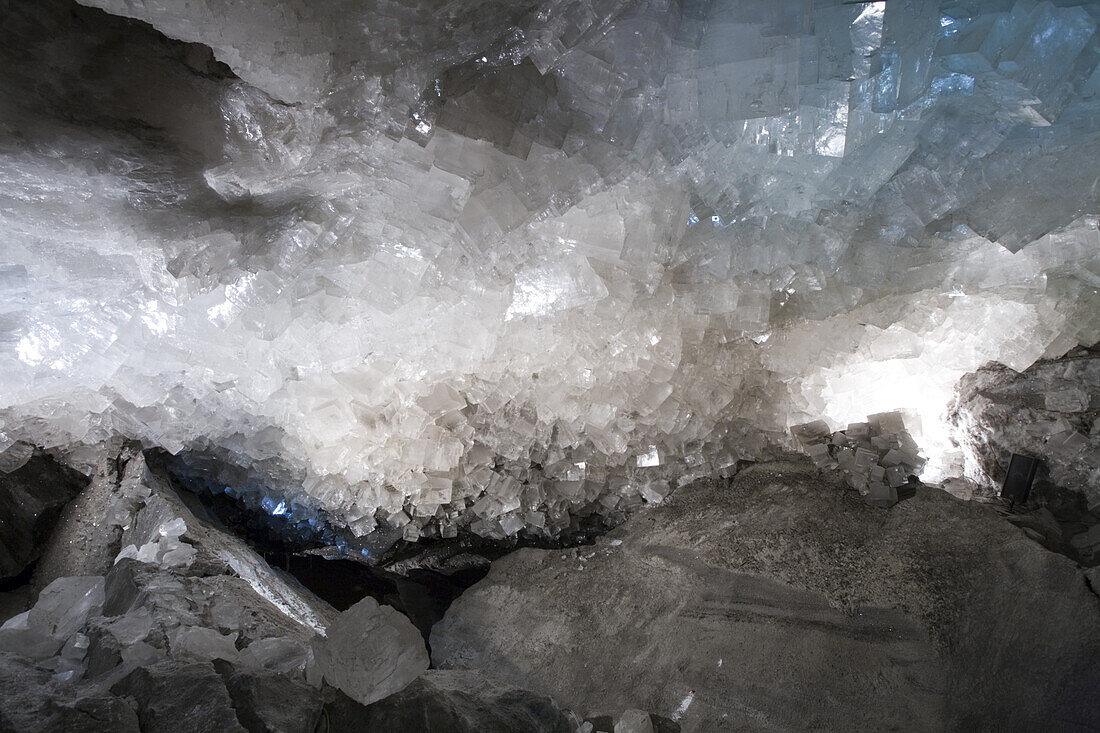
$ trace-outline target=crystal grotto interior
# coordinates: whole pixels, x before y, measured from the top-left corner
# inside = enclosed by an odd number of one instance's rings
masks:
[[[102,731],[687,733],[697,731],[1098,731],[1100,714],[1100,1],[1063,0],[0,0],[0,731]]]

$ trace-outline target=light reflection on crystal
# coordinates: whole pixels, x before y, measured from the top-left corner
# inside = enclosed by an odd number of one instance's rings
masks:
[[[390,520],[409,537],[470,530],[499,537],[525,526],[553,534],[579,509],[619,515],[664,497],[672,482],[715,473],[789,443],[786,426],[823,418],[841,425],[893,408],[921,414],[914,435],[942,473],[953,464],[940,404],[961,375],[992,359],[1019,368],[1100,336],[1095,176],[1097,126],[1096,5],[950,3],[610,5],[597,9],[554,2],[526,15],[508,3],[457,5],[446,29],[408,8],[357,7],[347,15],[283,0],[246,13],[246,5],[89,3],[138,17],[171,37],[204,44],[236,74],[194,73],[151,33],[128,41],[140,62],[119,70],[101,47],[120,30],[58,31],[77,55],[71,65],[54,64],[46,48],[23,49],[12,37],[1,73],[21,136],[0,141],[4,259],[0,274],[0,427],[11,438],[63,449],[121,434],[174,451],[216,449],[253,472],[233,491],[304,532],[349,527],[361,535]],[[21,8],[20,23],[45,28],[57,8],[46,2]],[[73,75],[82,62],[103,74]],[[71,88],[64,101],[40,96]]]

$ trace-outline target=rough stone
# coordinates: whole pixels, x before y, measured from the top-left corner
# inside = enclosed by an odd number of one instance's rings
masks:
[[[134,701],[142,733],[189,733],[246,732],[245,728],[238,722],[232,702],[221,677],[209,663],[186,663],[167,661],[136,669],[111,687],[113,694],[130,698]]]
[[[1022,372],[994,363],[964,377],[958,385],[950,416],[966,457],[966,475],[980,486],[986,496],[998,493],[1004,480],[1012,454],[1017,453],[1041,460],[1029,500],[1018,509],[1026,514],[1016,520],[1036,531],[1044,545],[1089,565],[1100,564],[1100,486],[1100,356],[1100,346],[1074,350],[1062,358],[1038,362]]]
[[[400,691],[364,708],[342,694],[331,694],[325,708],[325,718],[331,731],[357,730],[382,731],[415,731],[426,733],[573,733],[577,725],[550,697],[506,685],[487,673],[461,670],[430,670]]]
[[[649,714],[643,710],[631,709],[623,712],[615,724],[614,729],[614,733],[654,733],[654,727]]]
[[[456,601],[431,635],[432,658],[439,668],[490,669],[509,683],[550,694],[577,711],[641,708],[678,720],[686,731],[722,729],[889,728],[913,730],[1035,728],[1056,724],[1064,730],[1088,730],[1100,725],[1094,690],[1100,688],[1100,606],[1077,565],[1036,545],[988,507],[964,503],[937,489],[921,488],[915,498],[886,511],[867,506],[835,476],[821,474],[805,462],[753,465],[728,482],[701,482],[677,491],[663,506],[637,516],[594,546],[569,551],[521,550],[495,563],[488,576]]]
[[[226,688],[232,700],[239,722],[251,733],[311,733],[317,728],[322,708],[322,700],[316,689],[282,674],[242,670],[222,661],[214,661],[214,667],[222,676]]]
[[[111,730],[113,710],[120,707],[141,730],[231,730],[238,729],[312,732],[321,702],[306,680],[313,666],[311,640],[337,614],[331,607],[279,575],[240,540],[213,528],[189,510],[163,479],[148,471],[141,454],[129,453],[129,461],[107,461],[92,487],[103,477],[107,490],[84,492],[80,508],[61,525],[57,561],[46,564],[50,574],[62,568],[93,567],[107,574],[57,578],[43,589],[31,609],[8,620],[0,632],[0,650],[17,652],[37,660],[33,680],[45,679],[18,722],[60,730],[86,730],[75,710],[100,711],[103,725],[95,730]],[[122,542],[172,545],[169,554],[145,553],[142,561],[119,552],[119,558],[102,568],[105,552],[116,551]],[[6,701],[17,709],[28,693],[13,690]],[[87,552],[90,558],[65,558],[63,551]],[[186,551],[186,559],[177,563],[169,555]],[[118,696],[132,700],[134,712]],[[114,729],[129,730],[121,722]]]
[[[32,582],[40,590],[58,577],[106,574],[118,554],[123,527],[127,525],[148,491],[136,490],[141,483],[141,464],[130,465],[138,450],[134,445],[117,438],[87,448],[89,466],[85,467],[92,479],[74,500],[66,506],[37,563]]]
[[[139,733],[138,719],[133,710],[121,700],[91,686],[60,683],[51,680],[51,671],[34,665],[29,659],[0,651],[0,730],[23,733]]]
[[[44,589],[31,609],[8,620],[0,629],[0,650],[15,652],[36,659],[43,659],[55,655],[69,639],[83,628],[89,618],[101,614],[104,602],[104,578],[96,576],[83,576],[57,579]]]
[[[11,578],[18,575],[41,554],[51,531],[61,515],[63,509],[81,490],[88,481],[86,477],[43,454],[39,453],[32,456],[23,466],[9,473],[0,471],[0,504],[4,509],[0,516],[0,578]]]
[[[1021,373],[999,364],[991,364],[963,378],[958,386],[951,417],[967,450],[968,475],[992,490],[998,490],[1004,478],[1012,453],[1020,453],[1042,459],[1046,470],[1038,476],[1033,494],[1044,505],[1060,506],[1079,503],[1084,507],[1100,505],[1100,432],[1092,430],[1100,414],[1100,350],[1100,346],[1090,349],[1078,349],[1059,359],[1039,361]]]

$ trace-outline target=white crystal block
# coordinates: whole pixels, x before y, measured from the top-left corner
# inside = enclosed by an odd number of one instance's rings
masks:
[[[236,647],[237,633],[225,635],[212,628],[188,626],[179,626],[167,633],[170,650],[172,657],[190,658],[205,661],[220,659],[236,662],[238,655]]]
[[[406,616],[387,606],[381,606],[372,598],[366,597],[341,614],[327,630],[327,636],[314,641],[314,647],[317,664],[326,681],[362,704],[369,704],[401,689],[427,669],[429,661],[422,637]]]

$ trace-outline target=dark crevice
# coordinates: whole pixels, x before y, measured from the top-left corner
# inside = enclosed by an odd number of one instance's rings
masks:
[[[37,561],[33,561],[18,574],[10,577],[0,578],[0,593],[8,593],[19,589],[29,584],[37,566]]]
[[[1076,513],[1035,502],[1029,500],[1028,504],[1014,506],[1002,512],[1007,520],[1024,531],[1025,535],[1048,550],[1066,557],[1085,568],[1100,565],[1100,556],[1087,548],[1082,549],[1074,545],[1073,538],[1090,530],[1096,523],[1096,519],[1090,512],[1082,511]]]
[[[264,486],[256,486],[253,479],[207,456],[172,455],[156,448],[144,452],[150,469],[167,479],[191,511],[218,528],[245,541],[273,567],[288,573],[313,593],[341,612],[368,596],[405,614],[428,641],[431,629],[460,594],[487,575],[492,562],[520,547],[560,548],[588,544],[613,527],[597,514],[577,519],[570,531],[557,540],[525,535],[505,540],[490,540],[462,530],[456,538],[422,538],[418,543],[401,540],[401,530],[380,522],[380,528],[363,537],[356,537],[324,512],[294,512],[280,509],[281,503]],[[234,475],[248,485],[226,486]]]
[[[1082,576],[1086,587],[1091,594],[1100,602],[1100,593],[1098,593],[1096,588],[1094,587],[1090,578],[1087,573],[1083,573]]]

